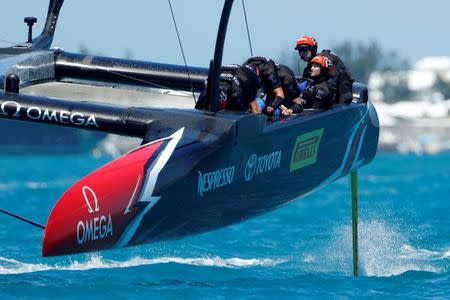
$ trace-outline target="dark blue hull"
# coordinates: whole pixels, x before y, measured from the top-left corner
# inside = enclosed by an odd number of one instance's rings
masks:
[[[374,107],[370,103],[339,106],[327,111],[312,111],[270,122],[262,115],[229,113],[223,112],[211,116],[200,111],[182,112],[161,112],[144,118],[153,120],[160,130],[149,130],[145,139],[151,141],[91,173],[77,182],[62,195],[51,212],[46,225],[43,242],[43,256],[51,256],[128,246],[183,237],[223,227],[270,211],[280,206],[307,195],[370,162],[376,154],[379,134],[378,118]]]
[[[373,160],[377,149],[379,130],[378,118],[374,107],[370,103],[338,107],[332,110],[307,116],[301,116],[276,122],[263,126],[261,132],[243,132],[247,128],[239,128],[236,137],[229,137],[227,142],[222,147],[203,158],[181,179],[155,190],[155,195],[161,196],[161,200],[144,217],[129,245],[161,240],[181,238],[185,236],[225,226],[267,212],[308,194],[346,175]],[[179,168],[186,164],[187,155],[178,155],[174,154],[174,159],[161,174],[162,180],[180,172]],[[196,150],[194,155],[202,155]],[[183,149],[184,154],[190,151]]]

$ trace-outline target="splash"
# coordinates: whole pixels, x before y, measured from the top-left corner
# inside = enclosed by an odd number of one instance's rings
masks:
[[[395,276],[410,271],[421,271],[439,273],[445,271],[432,261],[436,258],[442,257],[442,253],[414,247],[408,239],[408,232],[405,233],[394,225],[389,224],[384,221],[373,220],[368,222],[362,222],[360,226],[360,262],[363,273],[368,276]],[[346,231],[351,232],[350,227]]]
[[[418,271],[440,273],[446,271],[442,266],[446,256],[444,252],[433,251],[412,246],[408,238],[409,232],[403,231],[395,225],[375,219],[375,220],[365,221],[359,222],[359,267],[361,275],[382,277],[395,276],[402,274],[409,271]],[[352,241],[351,226],[343,226],[336,229],[333,240],[329,246],[330,259],[345,270],[352,270]]]
[[[406,272],[414,271],[440,273],[447,272],[450,261],[450,250],[446,249],[442,251],[425,249],[413,245],[409,238],[411,230],[403,230],[392,218],[387,221],[374,218],[367,221],[363,220],[358,223],[359,230],[358,234],[359,246],[358,252],[359,258],[359,274],[365,276],[386,277],[397,276]],[[302,268],[315,272],[331,272],[352,274],[353,267],[352,254],[352,230],[351,225],[337,226],[333,231],[330,238],[326,238],[318,245],[314,245],[314,249],[324,249],[314,252],[305,254],[302,259],[304,265]]]
[[[108,260],[97,254],[93,254],[88,256],[87,260],[83,262],[73,261],[68,265],[54,265],[26,263],[11,259],[0,257],[0,274],[16,274],[29,273],[53,270],[67,271],[80,271],[96,269],[126,268],[147,265],[165,264],[172,263],[196,266],[213,267],[233,268],[264,267],[270,267],[285,262],[284,260],[262,259],[255,258],[251,259],[233,258],[210,257],[196,258],[164,257],[152,258],[145,258],[137,256],[125,261],[120,261]]]

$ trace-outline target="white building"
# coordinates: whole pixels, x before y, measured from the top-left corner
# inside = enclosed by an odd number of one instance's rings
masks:
[[[395,149],[401,152],[432,153],[450,150],[450,100],[445,101],[442,93],[434,89],[435,84],[439,78],[450,83],[450,57],[427,57],[418,61],[410,71],[373,72],[368,82],[370,100],[374,101],[379,117],[381,127],[380,136],[380,149]],[[395,99],[400,101],[389,104],[387,96],[391,90],[397,86],[411,91],[414,95],[409,99]]]
[[[444,100],[442,93],[433,90],[433,87],[439,78],[450,83],[450,57],[426,57],[416,62],[412,70],[406,71],[389,71],[383,72],[377,71],[372,73],[369,79],[368,83],[371,99],[374,101],[379,101],[388,100],[384,91],[387,86],[398,86],[404,83],[410,91],[415,93],[419,99],[435,102],[435,101]]]

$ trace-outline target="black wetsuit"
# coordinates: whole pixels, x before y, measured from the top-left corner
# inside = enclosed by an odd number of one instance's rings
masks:
[[[281,83],[280,79],[278,75],[277,68],[275,62],[271,59],[267,57],[257,56],[248,59],[244,64],[245,65],[252,64],[259,68],[259,77],[261,81],[262,86],[265,88],[266,92],[271,91],[276,88],[281,87]]]
[[[301,92],[301,96],[304,108],[312,108],[329,109],[333,104],[335,97],[335,88],[325,79],[329,76],[325,77],[322,76],[318,78],[310,81],[306,89]]]
[[[328,83],[335,87],[336,91],[336,95],[334,103],[351,103],[353,97],[352,92],[352,85],[354,80],[352,75],[349,71],[345,66],[341,59],[334,53],[329,50],[324,50],[316,55],[322,55],[326,57],[330,60],[333,66]],[[309,78],[310,68],[310,63],[305,68],[303,74],[303,78]]]
[[[219,105],[221,109],[225,109],[243,111],[247,111],[250,107],[250,103],[255,100],[256,93],[259,88],[258,76],[248,68],[238,65],[227,65],[222,67],[220,78],[220,91],[226,94],[226,102],[223,102]],[[206,100],[206,84],[205,87],[201,93],[197,102],[195,108],[200,109],[204,109]]]
[[[277,67],[278,74],[281,82],[281,86],[283,90],[285,98],[285,100],[283,104],[287,107],[290,107],[293,103],[292,101],[297,98],[300,97],[300,91],[298,88],[294,72],[288,67],[287,66],[282,64],[278,64]]]
[[[272,105],[276,95],[272,91],[277,88],[282,87],[282,83],[278,73],[276,64],[272,59],[265,57],[260,56],[256,56],[248,59],[243,65],[249,65],[251,64],[255,66],[259,69],[259,76],[260,82],[266,96],[266,106],[274,106],[274,108],[278,108],[281,103],[277,103],[276,105]]]

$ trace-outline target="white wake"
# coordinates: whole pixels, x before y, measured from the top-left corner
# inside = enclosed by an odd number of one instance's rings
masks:
[[[39,272],[52,270],[73,271],[79,271],[95,269],[126,268],[147,265],[165,264],[170,263],[210,267],[237,268],[243,268],[263,266],[264,267],[270,267],[285,262],[282,260],[277,260],[261,258],[246,259],[238,258],[205,257],[197,258],[165,257],[152,258],[134,257],[128,260],[123,261],[107,260],[98,254],[88,255],[87,261],[73,261],[68,264],[59,264],[53,265],[38,263],[30,263],[22,262],[12,259],[0,257],[0,274],[17,274]]]

